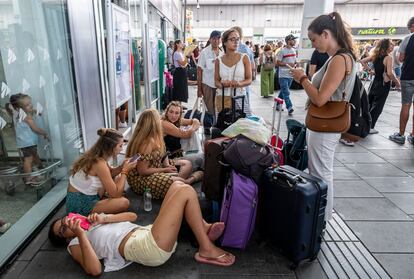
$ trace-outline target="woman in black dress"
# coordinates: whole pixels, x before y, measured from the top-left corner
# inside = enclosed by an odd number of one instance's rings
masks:
[[[184,56],[183,49],[184,51],[184,44],[179,40],[174,41],[173,64],[175,68],[173,75],[173,101],[186,102],[188,101],[188,91],[187,76],[187,72],[188,58]]]

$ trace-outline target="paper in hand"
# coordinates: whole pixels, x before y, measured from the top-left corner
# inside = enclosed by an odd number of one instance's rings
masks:
[[[18,114],[19,112],[18,117],[18,121],[20,122],[24,120],[27,116],[27,115],[24,111],[24,110],[20,108]]]
[[[36,113],[37,115],[41,115],[43,111],[43,109],[42,105],[38,102],[37,101],[36,109]]]

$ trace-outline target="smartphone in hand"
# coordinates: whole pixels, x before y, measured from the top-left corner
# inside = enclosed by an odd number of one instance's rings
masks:
[[[85,230],[89,230],[91,224],[87,219],[86,217],[76,213],[69,213],[68,216],[69,219],[77,220],[78,218],[80,221],[80,227]]]
[[[131,158],[129,159],[129,163],[132,163],[138,161],[141,157],[141,155],[140,154],[136,154]]]

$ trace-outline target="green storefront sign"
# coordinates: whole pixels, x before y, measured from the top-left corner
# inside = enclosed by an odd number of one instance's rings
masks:
[[[378,36],[379,35],[387,36],[400,35],[408,34],[408,31],[406,27],[381,27],[377,28],[352,28],[352,33],[353,35],[364,36],[370,36],[374,35]]]

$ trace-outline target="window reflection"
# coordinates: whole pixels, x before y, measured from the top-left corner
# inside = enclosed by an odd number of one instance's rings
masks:
[[[13,224],[18,220],[65,175],[70,164],[79,154],[79,150],[83,147],[76,103],[76,95],[72,67],[72,56],[68,26],[66,1],[25,1],[23,6],[20,1],[3,1],[0,13],[0,77],[1,94],[0,99],[0,218],[5,222]],[[12,105],[8,105],[18,93],[22,94]]]

